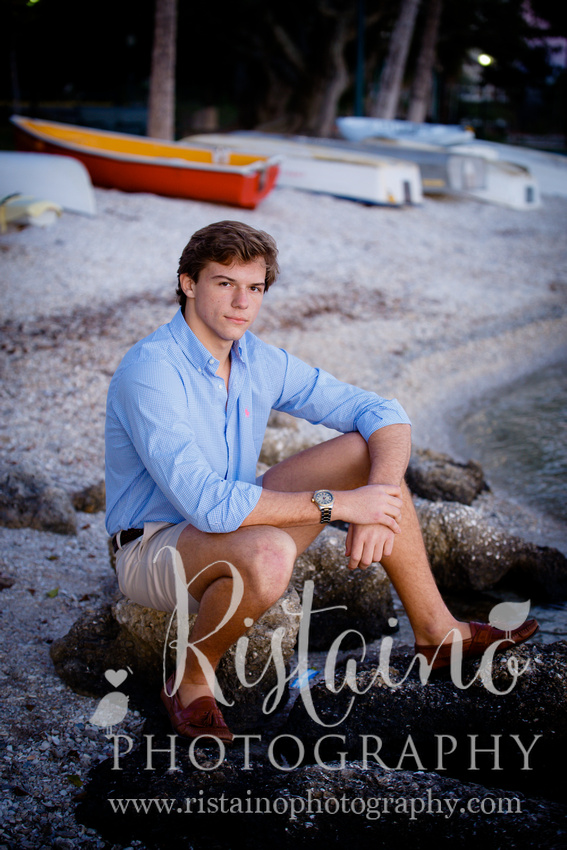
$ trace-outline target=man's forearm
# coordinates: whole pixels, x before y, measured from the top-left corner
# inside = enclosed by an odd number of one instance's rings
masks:
[[[320,511],[316,504],[312,502],[312,492],[286,492],[263,489],[259,502],[247,517],[242,521],[242,526],[257,525],[269,525],[283,528],[287,527],[313,525],[320,521]]]
[[[333,519],[340,520],[348,523],[375,524],[384,524],[396,531],[398,530],[396,519],[400,514],[402,503],[400,486],[379,484],[365,486],[345,491],[333,489],[334,500]],[[243,522],[241,526],[256,525],[269,525],[283,528],[288,527],[314,525],[320,523],[321,514],[319,508],[312,501],[313,492],[288,492],[264,490],[256,506]]]
[[[368,443],[370,470],[368,485],[354,490],[344,490],[328,485],[333,491],[335,502],[333,509],[333,519],[364,524],[384,524],[397,531],[395,520],[399,515],[401,504],[401,486],[410,456],[410,425],[388,425],[372,434]],[[316,524],[320,522],[320,510],[312,501],[312,492],[290,492],[264,489],[256,506],[241,525],[270,525],[283,528]]]
[[[411,453],[411,426],[404,424],[392,424],[375,431],[368,440],[368,446],[371,467],[368,484],[392,484],[400,486],[404,479]]]

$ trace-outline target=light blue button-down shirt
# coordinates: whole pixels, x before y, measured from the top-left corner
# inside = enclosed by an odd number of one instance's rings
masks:
[[[191,332],[180,309],[171,321],[135,345],[125,356],[111,381],[108,394],[106,420],[106,528],[111,535],[122,529],[141,527],[148,521],[180,522],[186,519],[205,532],[229,532],[237,529],[259,501],[262,487],[256,485],[256,467],[271,409],[280,410],[345,433],[358,430],[365,439],[382,426],[410,421],[399,403],[349,385],[246,332],[240,341],[233,343],[228,395],[222,378],[215,374],[220,364]]]

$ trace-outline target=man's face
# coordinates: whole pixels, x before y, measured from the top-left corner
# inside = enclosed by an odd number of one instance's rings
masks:
[[[233,341],[240,339],[255,319],[262,303],[265,286],[266,263],[262,258],[246,263],[236,262],[228,266],[214,262],[208,263],[199,274],[198,283],[184,273],[180,277],[181,286],[187,297],[184,315],[189,326],[207,349],[217,356],[229,349]]]

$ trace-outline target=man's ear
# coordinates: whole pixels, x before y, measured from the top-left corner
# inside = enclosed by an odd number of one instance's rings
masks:
[[[196,283],[188,274],[184,273],[179,276],[179,282],[182,290],[187,298],[194,298],[195,296],[194,288],[196,285]]]

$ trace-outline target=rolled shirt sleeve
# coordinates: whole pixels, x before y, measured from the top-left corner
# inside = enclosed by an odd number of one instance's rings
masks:
[[[274,408],[305,419],[314,424],[321,424],[343,433],[358,431],[367,441],[373,432],[387,425],[396,424],[411,424],[409,417],[397,399],[385,399],[372,392],[340,381],[324,370],[312,367],[280,348],[279,355],[282,360],[279,371],[283,376],[280,396],[274,404]]]

